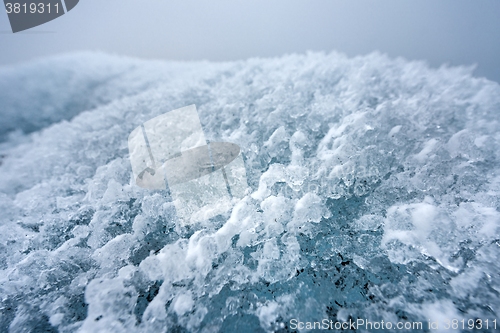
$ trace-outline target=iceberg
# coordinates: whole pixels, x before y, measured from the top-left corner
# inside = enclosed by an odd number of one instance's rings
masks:
[[[442,329],[448,320],[464,320],[464,331],[482,321],[484,331],[493,331],[500,317],[500,101],[500,84],[473,76],[473,67],[430,67],[424,62],[393,59],[378,53],[351,58],[338,53],[310,53],[218,63],[203,62],[146,61],[98,53],[74,53],[0,69],[0,314],[0,332],[277,332],[308,331],[297,323],[317,323],[382,322],[394,324],[385,331],[395,331],[396,323],[438,323]],[[231,209],[200,217],[196,223],[183,223],[178,213],[173,192],[166,188],[145,188],[137,186],[128,144],[129,134],[149,120],[192,103],[196,106],[206,142],[230,142],[239,147],[249,189],[232,198]],[[371,331],[365,325],[357,331]]]

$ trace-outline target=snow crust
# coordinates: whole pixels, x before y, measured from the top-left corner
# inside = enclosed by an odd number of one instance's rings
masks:
[[[121,332],[160,332],[173,331],[228,332],[289,331],[290,318],[306,321],[365,319],[373,321],[412,321],[443,320],[449,317],[500,319],[500,122],[500,85],[472,75],[472,68],[430,68],[424,63],[389,58],[376,53],[356,58],[317,53],[223,63],[143,61],[95,53],[81,53],[45,59],[17,67],[0,69],[0,262],[0,331]],[[230,141],[241,147],[251,191],[227,213],[193,225],[181,225],[167,190],[148,190],[135,186],[126,142],[131,130],[157,115],[195,103],[208,141]]]

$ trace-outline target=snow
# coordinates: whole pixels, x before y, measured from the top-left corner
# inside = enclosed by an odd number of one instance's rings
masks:
[[[96,53],[79,53],[50,58],[0,70],[0,287],[1,302],[0,331],[162,332],[180,330],[208,332],[261,331],[286,331],[292,317],[305,322],[362,318],[372,321],[443,321],[448,317],[492,319],[499,318],[500,264],[500,85],[472,75],[472,68],[444,66],[434,70],[424,63],[389,58],[378,53],[351,58],[335,53],[316,53],[222,63],[145,61]],[[230,142],[240,146],[249,187],[231,201],[232,208],[216,216],[199,211],[194,224],[181,223],[171,191],[136,186],[127,141],[134,128],[169,111],[195,104],[207,142]],[[243,174],[239,171],[227,176],[231,183]]]

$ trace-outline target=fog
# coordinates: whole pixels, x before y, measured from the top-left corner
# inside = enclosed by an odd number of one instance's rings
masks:
[[[352,56],[365,54],[377,50],[392,57],[400,56],[409,59],[426,60],[431,66],[450,65],[478,65],[474,74],[500,82],[500,19],[500,2],[492,0],[474,1],[451,0],[435,1],[365,1],[282,0],[266,1],[261,0],[243,1],[216,0],[210,1],[191,0],[177,1],[149,0],[82,0],[72,11],[51,22],[24,32],[12,34],[5,11],[0,12],[0,65],[7,65],[53,54],[82,50],[96,50],[142,58],[221,61],[259,57],[279,56],[288,53],[302,53],[309,50],[329,52],[335,50]]]

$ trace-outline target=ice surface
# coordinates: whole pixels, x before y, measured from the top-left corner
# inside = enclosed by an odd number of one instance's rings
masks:
[[[174,331],[227,332],[290,331],[290,318],[306,321],[364,319],[375,321],[412,321],[443,320],[447,317],[500,319],[500,85],[471,75],[472,68],[430,68],[422,62],[410,62],[375,54],[350,59],[342,55],[316,53],[224,63],[184,63],[136,60],[91,53],[56,57],[16,67],[0,69],[0,212],[0,288],[1,302],[0,331],[23,332],[155,332]],[[195,103],[207,141],[233,142],[241,147],[250,191],[228,212],[193,225],[180,224],[168,190],[148,190],[135,186],[126,139],[135,127],[160,114]]]

